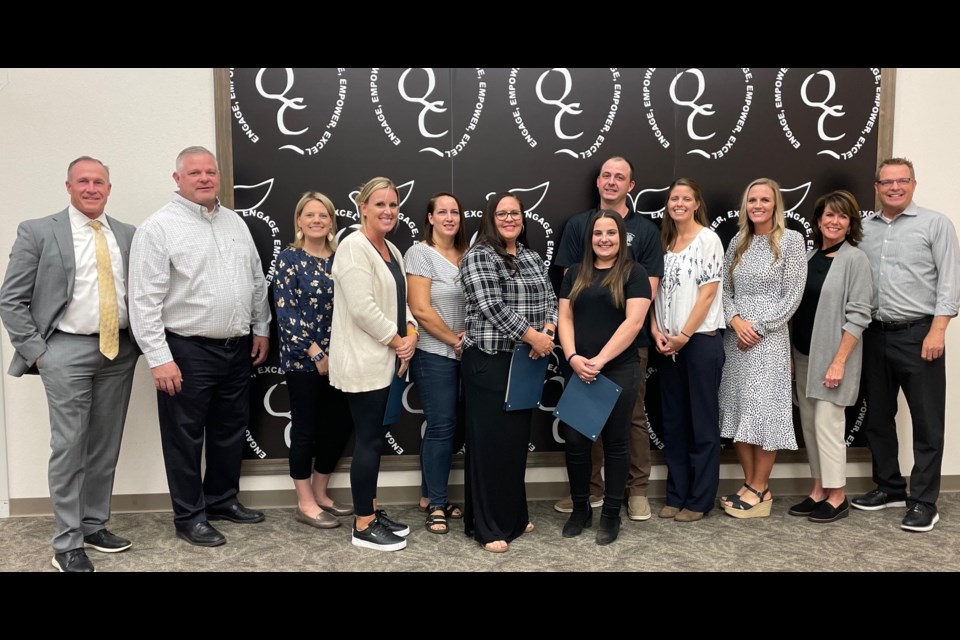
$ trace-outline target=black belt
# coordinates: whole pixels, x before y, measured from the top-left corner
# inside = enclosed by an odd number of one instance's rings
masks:
[[[88,337],[99,337],[100,333],[84,334],[79,334],[67,332],[58,329],[54,329],[54,333],[58,333],[71,336]],[[128,328],[123,328],[119,330],[119,335],[128,335]]]
[[[245,335],[227,338],[210,338],[203,336],[184,336],[168,331],[166,333],[169,337],[173,337],[182,340],[213,346],[228,348],[234,347],[240,344],[240,343],[249,336]]]
[[[888,322],[876,320],[873,321],[871,326],[874,326],[881,331],[887,332],[900,331],[908,329],[912,327],[932,323],[932,316],[924,316],[924,317],[912,320],[893,322]]]

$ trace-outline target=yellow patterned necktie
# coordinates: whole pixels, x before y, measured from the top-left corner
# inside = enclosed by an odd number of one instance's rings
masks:
[[[102,230],[102,222],[94,220],[89,222],[95,233],[95,240],[99,302],[100,340],[99,344],[101,353],[107,358],[111,360],[117,356],[119,351],[119,313],[114,279],[110,254],[105,235]]]

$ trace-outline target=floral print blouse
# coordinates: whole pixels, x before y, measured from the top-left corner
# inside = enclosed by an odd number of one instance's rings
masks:
[[[280,367],[282,372],[315,371],[315,365],[306,351],[314,341],[327,354],[329,348],[334,295],[334,284],[330,277],[334,256],[318,259],[300,248],[291,247],[281,252],[277,258],[276,274],[273,286],[277,317],[280,352]]]

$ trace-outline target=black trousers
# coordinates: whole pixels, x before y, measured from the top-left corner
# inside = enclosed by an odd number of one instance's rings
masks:
[[[643,375],[639,361],[635,360],[610,369],[605,369],[601,373],[623,389],[600,434],[603,449],[605,474],[604,511],[619,511],[624,499],[630,464],[630,452],[632,417]],[[570,494],[575,506],[586,506],[589,499],[590,481],[592,468],[591,457],[594,442],[563,422],[566,456],[565,457],[570,487]]]
[[[353,428],[347,400],[344,393],[330,385],[329,377],[321,375],[315,369],[304,371],[287,371],[284,375],[290,399],[291,419],[289,465],[291,479],[310,479],[312,469],[321,474],[331,474],[342,454]]]
[[[389,396],[390,386],[381,389],[364,392],[346,393],[354,425],[356,438],[350,471],[351,488],[356,516],[367,516],[374,515],[374,503],[377,493],[377,486],[381,456],[384,444],[384,438],[388,429],[383,423]]]
[[[523,534],[529,520],[525,488],[526,463],[531,431],[532,410],[504,411],[504,403],[512,352],[501,352],[491,356],[472,346],[463,353],[461,365],[466,403],[465,503],[464,532],[483,544],[499,540],[511,541]]]
[[[251,365],[251,339],[248,335],[226,347],[192,341],[168,333],[168,346],[183,376],[182,391],[173,396],[161,391],[157,393],[162,449],[176,528],[186,529],[206,519],[206,507],[226,508],[237,501],[244,437],[249,421],[249,396]],[[206,472],[201,474],[201,457],[205,446],[206,452]]]
[[[706,513],[713,507],[718,490],[720,460],[719,389],[725,356],[721,334],[717,332],[713,335],[696,333],[674,358],[664,358],[660,367],[663,433],[665,442],[664,455],[668,471],[666,494],[666,505]]]
[[[945,401],[946,389],[945,356],[931,362],[920,359],[922,343],[930,328],[928,321],[897,331],[883,331],[874,323],[863,333],[863,385],[867,400],[866,435],[873,457],[873,478],[879,489],[890,494],[906,494],[907,486],[901,472],[898,458],[899,450],[895,418],[898,408],[898,393],[903,390],[912,419],[914,464],[910,478],[908,505],[917,502],[935,505],[940,491],[945,425]]]

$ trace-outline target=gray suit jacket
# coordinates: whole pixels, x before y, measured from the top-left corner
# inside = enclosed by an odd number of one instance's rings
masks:
[[[12,375],[18,377],[26,373],[37,374],[36,361],[47,349],[46,341],[55,330],[73,296],[76,265],[69,213],[66,209],[53,215],[38,219],[25,221],[20,224],[0,293],[0,316],[16,351],[8,371]],[[117,241],[122,256],[124,279],[126,284],[130,248],[135,227],[108,216],[109,223]]]

